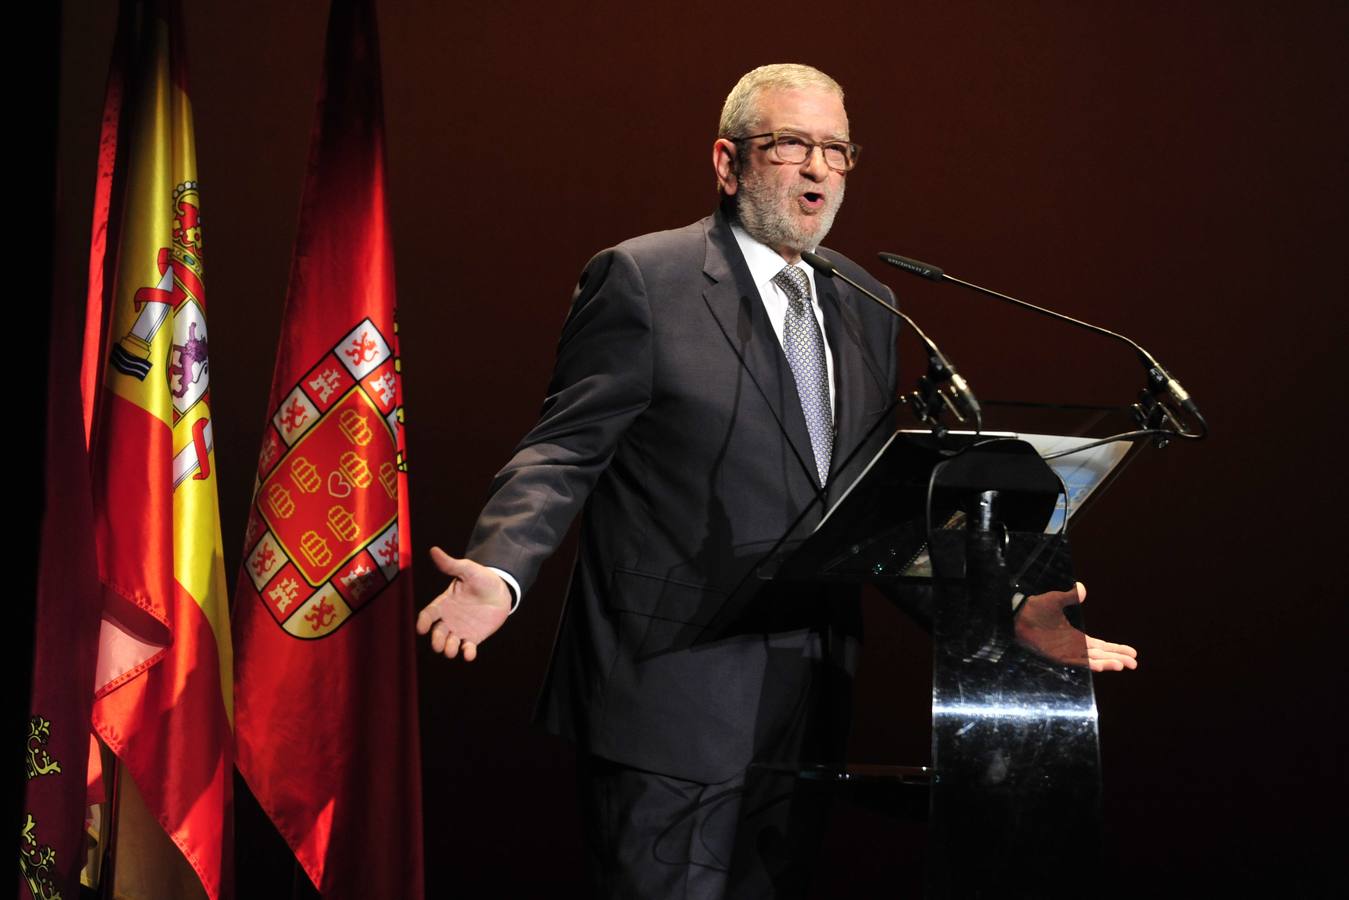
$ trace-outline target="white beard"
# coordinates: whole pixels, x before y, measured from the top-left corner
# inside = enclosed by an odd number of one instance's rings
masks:
[[[748,168],[740,175],[737,194],[737,216],[742,227],[755,239],[774,249],[786,248],[797,253],[816,248],[826,237],[844,197],[844,182],[840,181],[836,190],[829,195],[825,208],[813,216],[800,216],[796,199],[803,187],[812,184],[804,179],[794,184],[779,187]]]

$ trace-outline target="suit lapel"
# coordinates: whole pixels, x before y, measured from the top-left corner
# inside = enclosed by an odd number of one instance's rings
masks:
[[[728,224],[719,211],[708,224],[705,274],[713,281],[704,292],[704,300],[771,411],[799,462],[817,489],[819,485],[809,436],[794,379],[745,262]]]

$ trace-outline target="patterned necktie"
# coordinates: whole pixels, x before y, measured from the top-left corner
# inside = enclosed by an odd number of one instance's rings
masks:
[[[823,337],[810,303],[810,285],[806,273],[798,267],[788,265],[772,279],[788,297],[788,304],[783,333],[783,348],[795,379],[811,443],[820,484],[825,485],[831,460],[834,437],[826,358]]]

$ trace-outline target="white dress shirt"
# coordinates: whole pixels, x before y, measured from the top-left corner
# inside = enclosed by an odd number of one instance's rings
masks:
[[[741,250],[779,343],[782,346],[789,297],[773,279],[787,264],[781,255],[749,235],[739,224],[732,224],[732,232]],[[825,333],[824,319],[816,288],[814,269],[803,261],[793,264],[806,273],[811,288],[811,308],[823,337]],[[831,409],[836,419],[837,408],[832,351],[826,337],[824,341]]]

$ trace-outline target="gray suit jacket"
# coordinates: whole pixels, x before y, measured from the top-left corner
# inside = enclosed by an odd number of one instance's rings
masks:
[[[827,491],[820,489],[794,379],[728,224],[720,213],[685,228],[638,237],[596,255],[582,273],[559,344],[557,363],[540,419],[496,478],[467,550],[469,558],[513,573],[527,593],[543,560],[558,546],[578,511],[582,516],[580,548],[537,717],[551,730],[575,739],[584,750],[633,767],[712,784],[734,776],[753,760],[838,757],[846,734],[849,684],[860,627],[855,590],[779,586],[756,577],[755,566],[791,527],[802,533],[818,523]],[[844,488],[886,439],[896,381],[896,320],[841,282],[816,278],[835,366],[837,436],[828,490]],[[889,292],[849,260],[822,249],[844,271],[884,296]]]

